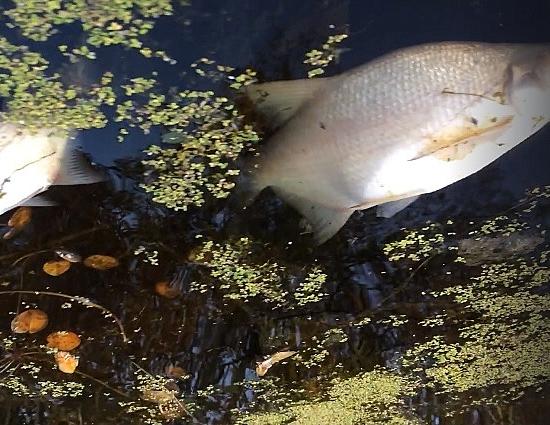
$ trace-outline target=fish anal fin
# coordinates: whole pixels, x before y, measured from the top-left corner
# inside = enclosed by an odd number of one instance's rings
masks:
[[[336,234],[345,224],[353,212],[352,209],[331,208],[314,202],[293,194],[289,193],[277,188],[273,188],[277,195],[287,202],[304,216],[311,226],[313,231],[316,244],[320,245],[328,240]]]
[[[389,218],[401,211],[414,202],[419,196],[411,196],[413,197],[404,198],[399,200],[387,202],[377,206],[377,211],[376,213],[377,217]]]
[[[267,119],[270,127],[277,128],[281,126],[296,114],[303,104],[313,98],[318,91],[328,84],[331,78],[313,78],[311,79],[306,79],[286,81],[279,81],[248,85],[245,90],[246,95],[253,103],[256,110]]]
[[[459,160],[464,158],[479,144],[489,142],[494,140],[507,129],[513,120],[513,116],[502,116],[498,117],[493,117],[481,123],[473,117],[471,121],[466,120],[460,125],[451,125],[438,133],[428,137],[426,143],[411,161],[430,156],[446,161]]]

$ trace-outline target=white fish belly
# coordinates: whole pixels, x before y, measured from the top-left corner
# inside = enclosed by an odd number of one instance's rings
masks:
[[[477,117],[481,121],[483,115],[502,118],[513,113],[511,122],[498,131],[494,131],[457,145],[447,148],[448,156],[436,152],[415,159],[416,146],[427,142],[422,141],[408,145],[394,151],[380,162],[378,170],[365,183],[364,206],[370,206],[378,204],[380,199],[387,198],[393,200],[435,191],[454,183],[479,171],[528,138],[535,133],[550,121],[550,110],[546,112],[538,110],[536,115],[521,115],[511,106],[503,105],[496,108],[484,101],[465,111],[464,116]]]

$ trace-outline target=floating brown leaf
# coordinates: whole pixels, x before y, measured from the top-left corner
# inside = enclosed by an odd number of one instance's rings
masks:
[[[10,218],[8,222],[9,230],[3,237],[5,239],[10,239],[26,226],[31,220],[32,215],[32,211],[30,207],[19,207],[13,214]]]
[[[92,255],[88,257],[83,261],[85,266],[99,270],[107,270],[118,266],[120,264],[116,258],[110,256],[95,254],[97,255]]]
[[[12,320],[11,324],[11,328],[13,332],[18,333],[36,333],[42,330],[47,326],[48,322],[48,318],[47,314],[43,311],[38,309],[31,309],[23,312],[19,314]]]
[[[32,215],[32,211],[30,207],[19,207],[13,214],[10,218],[8,222],[8,226],[15,228],[20,229],[24,228],[31,220]]]
[[[186,371],[182,367],[173,365],[174,364],[170,364],[165,368],[165,372],[168,377],[175,378],[181,378],[185,376],[186,375]]]
[[[274,364],[292,356],[297,353],[295,351],[282,351],[274,354],[267,359],[262,362],[257,362],[256,372],[259,377],[264,376],[267,372]]]
[[[170,285],[171,284],[167,281],[160,281],[155,284],[155,292],[159,295],[166,298],[171,299],[173,299],[177,297],[181,294],[179,290],[176,288]]]
[[[54,356],[58,369],[62,372],[70,374],[74,373],[78,365],[79,361],[77,357],[67,352],[63,351],[57,351]]]
[[[49,334],[47,337],[47,346],[51,348],[55,348],[61,351],[68,351],[72,350],[76,348],[80,345],[81,341],[79,336],[75,333],[70,331],[60,331]]]
[[[54,276],[58,276],[66,272],[70,268],[71,264],[69,261],[63,259],[59,260],[52,260],[44,263],[43,267],[43,271],[49,275]]]

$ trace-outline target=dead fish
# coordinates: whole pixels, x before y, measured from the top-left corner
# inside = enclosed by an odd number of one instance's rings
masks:
[[[39,129],[34,131],[19,125],[8,123],[0,123],[0,214],[20,205],[33,206],[46,206],[54,203],[35,195],[45,191],[52,185],[70,185],[95,183],[105,179],[92,168],[75,146],[74,139],[67,132],[53,129]]]
[[[328,240],[343,226],[354,211],[378,206],[378,216],[389,217],[413,202],[420,195],[438,190],[479,171],[537,131],[550,120],[550,44],[496,44],[472,42],[439,42],[400,49],[335,77],[305,80],[273,82],[249,86],[246,93],[256,107],[278,130],[248,169],[249,185],[245,189],[249,203],[264,187],[269,187],[306,217],[312,225],[318,244]]]

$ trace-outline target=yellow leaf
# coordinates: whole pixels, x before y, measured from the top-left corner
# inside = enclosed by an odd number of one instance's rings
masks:
[[[159,295],[166,298],[171,299],[173,299],[177,297],[181,294],[179,290],[170,285],[170,283],[166,281],[160,281],[155,284],[155,292]]]
[[[17,234],[31,221],[32,211],[30,207],[21,207],[16,210],[8,221],[8,226],[11,228],[3,235],[3,239],[7,240],[10,239]]]
[[[12,320],[11,324],[11,328],[13,332],[18,333],[36,333],[42,330],[47,326],[48,322],[48,318],[47,314],[43,311],[38,309],[31,309],[23,312],[19,314]]]
[[[30,207],[19,207],[13,214],[10,218],[8,222],[8,226],[18,229],[21,229],[27,225],[31,220],[32,215],[32,211]]]
[[[68,351],[72,350],[76,348],[80,345],[81,341],[79,336],[75,333],[70,331],[60,331],[49,334],[47,337],[47,346],[51,348],[55,348],[61,351]]]
[[[95,254],[97,255],[92,255],[88,257],[83,261],[85,266],[99,270],[107,270],[118,266],[120,264],[116,258],[110,256]]]
[[[46,262],[43,266],[43,271],[49,275],[54,276],[58,276],[66,272],[70,268],[71,264],[69,261],[63,259],[59,260],[53,260]]]
[[[54,357],[59,370],[62,372],[70,374],[74,373],[78,365],[79,361],[77,357],[67,352],[63,351],[59,351],[55,353]]]
[[[292,356],[297,353],[295,351],[282,351],[274,354],[267,359],[262,362],[257,362],[256,372],[259,377],[264,376],[267,372],[274,364]]]
[[[170,364],[165,368],[165,372],[168,377],[175,378],[182,378],[187,375],[186,371],[182,367],[173,365],[174,364]]]

